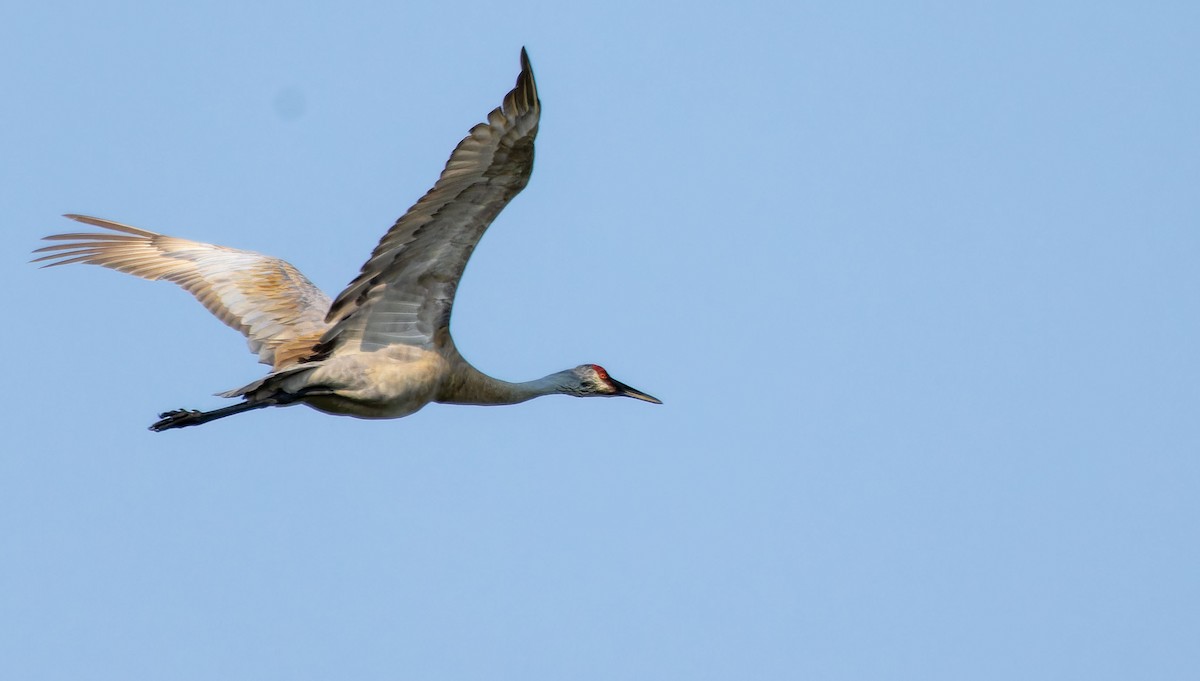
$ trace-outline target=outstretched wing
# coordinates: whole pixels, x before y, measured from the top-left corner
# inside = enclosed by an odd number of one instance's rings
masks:
[[[324,321],[330,299],[297,270],[285,261],[255,253],[167,236],[98,218],[67,214],[71,219],[113,232],[48,235],[45,240],[67,242],[41,248],[34,252],[49,253],[33,261],[46,263],[45,267],[76,263],[99,265],[151,280],[163,279],[178,284],[190,293],[223,322],[246,335],[250,349],[263,363],[282,368],[310,354],[317,341],[328,326]]]
[[[447,327],[458,282],[473,250],[487,227],[510,200],[525,187],[531,174],[540,109],[534,78],[525,49],[521,51],[521,71],[514,87],[504,98],[502,105],[489,113],[487,122],[476,125],[454,150],[434,187],[403,215],[381,240],[359,274],[334,301],[325,320],[333,324],[321,339],[321,350],[328,353],[342,348],[370,352],[393,344],[432,345],[437,333]]]

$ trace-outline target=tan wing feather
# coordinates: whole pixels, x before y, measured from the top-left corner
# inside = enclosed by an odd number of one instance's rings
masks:
[[[534,77],[526,52],[522,48],[520,73],[513,89],[504,98],[502,105],[489,113],[487,122],[476,125],[454,150],[434,187],[401,217],[381,240],[359,274],[334,301],[325,320],[333,324],[321,339],[321,348],[325,353],[341,349],[371,351],[393,344],[431,345],[448,324],[457,285],[473,249],[492,220],[527,183],[531,173],[540,108]]]
[[[41,248],[34,252],[48,253],[33,262],[46,262],[46,267],[75,263],[95,264],[151,280],[163,279],[178,284],[194,296],[221,321],[246,335],[251,351],[258,355],[260,361],[278,370],[310,355],[316,342],[329,326],[324,321],[330,299],[297,270],[285,261],[255,253],[167,236],[98,218],[67,214],[70,219],[109,230],[115,233],[76,233],[47,236],[46,240],[67,242]]]

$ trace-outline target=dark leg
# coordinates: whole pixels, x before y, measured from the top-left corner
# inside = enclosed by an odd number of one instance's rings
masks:
[[[176,428],[199,425],[228,416],[248,411],[276,405],[281,403],[275,400],[265,400],[256,402],[245,402],[206,412],[182,409],[165,412],[159,415],[161,419],[150,426],[149,429],[156,432]]]

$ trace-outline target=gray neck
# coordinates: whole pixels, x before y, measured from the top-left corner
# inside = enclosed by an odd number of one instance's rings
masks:
[[[568,381],[572,376],[570,370],[554,373],[532,381],[513,383],[493,378],[480,372],[464,362],[449,376],[439,392],[436,402],[453,404],[496,405],[520,403],[540,396],[570,392],[566,388]]]

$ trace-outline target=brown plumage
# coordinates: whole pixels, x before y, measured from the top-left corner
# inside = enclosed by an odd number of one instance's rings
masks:
[[[80,262],[99,265],[151,280],[164,280],[176,283],[193,295],[221,321],[246,335],[250,349],[261,361],[277,370],[291,365],[313,353],[313,348],[328,327],[324,318],[330,299],[288,262],[256,253],[166,236],[103,219],[77,215],[66,215],[71,219],[118,233],[72,233],[47,236],[46,240],[67,242],[37,249],[50,254],[37,258],[34,262],[49,261],[46,267]]]
[[[168,280],[182,286],[223,322],[246,335],[251,351],[274,370],[262,379],[222,395],[243,398],[239,404],[211,411],[180,410],[163,413],[152,431],[199,424],[251,409],[302,403],[326,412],[368,418],[395,418],[415,412],[430,401],[464,404],[510,404],[553,393],[583,396],[627,396],[658,403],[656,399],[613,380],[597,365],[587,364],[524,383],[508,383],[481,374],[459,355],[448,329],[456,289],[470,255],[489,223],[530,180],[540,108],[535,81],[524,49],[517,84],[497,107],[458,144],[435,185],[387,231],[356,278],[332,302],[291,264],[269,256],[167,236],[101,219],[76,215],[66,216],[110,232],[59,234],[45,239],[64,242],[38,249],[46,266],[80,263],[99,265],[152,280]]]

